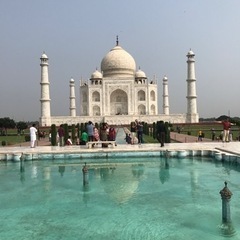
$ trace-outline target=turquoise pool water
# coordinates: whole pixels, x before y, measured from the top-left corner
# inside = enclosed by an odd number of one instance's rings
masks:
[[[1,183],[0,200],[1,223],[0,228],[0,239],[62,239],[133,240],[174,239],[178,240],[187,239],[225,239],[222,222],[222,201],[219,192],[224,186],[224,181],[228,181],[228,186],[233,194],[230,204],[231,208],[231,216],[234,232],[230,239],[240,239],[240,234],[237,230],[240,226],[240,210],[239,206],[240,192],[240,173],[234,167],[215,162],[210,158],[162,159],[129,159],[130,164],[112,163],[89,165],[88,185],[83,185],[82,162],[61,160],[55,161],[34,161],[27,162],[23,165],[15,162],[0,162],[0,179]]]

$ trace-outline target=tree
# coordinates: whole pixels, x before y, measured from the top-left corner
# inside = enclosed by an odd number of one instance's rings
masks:
[[[18,131],[20,134],[23,130],[28,128],[28,126],[26,122],[20,121],[21,122],[17,122],[16,126],[18,130]]]
[[[7,134],[7,129],[10,128],[15,128],[16,124],[14,120],[9,118],[10,117],[6,117],[4,118],[0,118],[0,123],[1,135],[3,135]],[[5,130],[5,131],[3,130],[4,128]]]
[[[57,139],[57,129],[55,124],[52,124],[51,127],[51,144],[52,146],[56,146],[57,144],[56,137]]]
[[[76,129],[75,124],[72,124],[71,131],[72,140],[73,144],[76,144]]]
[[[64,144],[65,144],[69,136],[69,128],[67,123],[65,123],[64,125],[63,123],[64,133]]]

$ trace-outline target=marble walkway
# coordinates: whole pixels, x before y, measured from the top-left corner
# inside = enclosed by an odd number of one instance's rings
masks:
[[[235,142],[225,143],[212,141],[204,139],[202,142],[198,142],[196,137],[182,134],[172,133],[173,134],[172,138],[177,140],[181,143],[167,143],[162,149],[158,143],[152,144],[140,144],[142,145],[134,144],[135,145],[126,144],[125,139],[125,134],[123,128],[119,128],[116,141],[118,145],[114,148],[110,147],[108,148],[103,148],[100,146],[89,149],[85,146],[80,146],[78,145],[61,147],[57,146],[51,146],[47,139],[45,140],[38,141],[38,146],[35,148],[30,148],[29,143],[25,143],[17,145],[4,147],[0,147],[0,154],[8,154],[21,153],[25,154],[42,153],[84,153],[89,152],[93,153],[110,152],[135,152],[169,150],[177,150],[175,151],[184,150],[216,150],[220,151],[224,153],[230,153],[235,155],[240,156],[240,142]]]

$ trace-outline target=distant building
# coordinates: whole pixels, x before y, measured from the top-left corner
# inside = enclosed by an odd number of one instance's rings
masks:
[[[198,122],[197,104],[194,53],[190,50],[187,55],[188,72],[187,77],[187,113],[175,114],[170,114],[168,88],[168,80],[166,76],[163,79],[163,90],[162,94],[163,110],[163,114],[158,114],[158,88],[157,83],[153,80],[149,81],[145,73],[140,68],[136,71],[136,64],[134,58],[120,46],[117,38],[116,46],[111,49],[101,61],[101,71],[95,70],[88,81],[80,80],[80,116],[76,116],[75,84],[73,79],[70,80],[70,112],[69,116],[51,116],[50,105],[50,84],[48,76],[48,56],[44,53],[41,57],[41,100],[41,109],[40,126],[49,126],[53,124],[59,125],[63,123],[74,124],[82,122],[86,122],[90,120],[94,122],[107,122],[115,125],[128,124],[136,119],[150,123],[155,122],[160,120],[167,121],[174,123],[193,123]]]

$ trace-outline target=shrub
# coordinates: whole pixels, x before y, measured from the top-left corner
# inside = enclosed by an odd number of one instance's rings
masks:
[[[63,126],[64,130],[64,144],[65,144],[69,136],[69,129],[68,124],[65,123]]]
[[[25,135],[25,141],[28,142],[30,141],[30,135]]]
[[[57,133],[56,126],[57,125],[53,124],[51,126],[51,144],[52,146],[56,146],[57,144],[57,139],[56,141]]]
[[[73,144],[76,144],[76,129],[75,124],[72,124],[71,133]]]
[[[2,142],[2,146],[6,146],[7,145],[6,141],[3,140]]]

